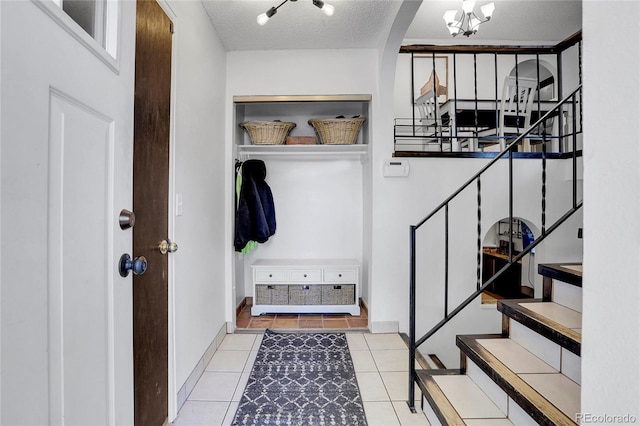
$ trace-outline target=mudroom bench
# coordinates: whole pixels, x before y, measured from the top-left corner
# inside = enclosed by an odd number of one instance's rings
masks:
[[[357,261],[348,259],[278,260],[264,260],[255,261],[251,266],[253,285],[253,305],[250,313],[255,316],[267,313],[347,313],[355,316],[360,315],[359,299],[360,281],[360,266]]]

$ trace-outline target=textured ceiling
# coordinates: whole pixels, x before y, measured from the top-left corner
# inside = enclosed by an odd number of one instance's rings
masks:
[[[263,26],[257,25],[256,16],[279,4],[282,0],[201,0],[207,11],[226,50],[311,49],[366,48],[379,48],[388,36],[393,22],[401,4],[401,0],[326,0],[336,8],[333,17],[327,17],[308,0],[289,1]],[[480,26],[479,33],[469,38],[459,36],[452,39],[441,18],[446,9],[460,9],[461,0],[424,0],[405,35],[405,44],[431,43],[436,44],[555,44],[581,29],[582,2],[570,0],[494,0],[496,7],[492,20]],[[478,14],[480,6],[488,2],[479,0],[476,7]]]
[[[335,14],[329,18],[309,0],[290,1],[279,8],[277,13],[263,26],[257,25],[256,16],[279,4],[282,0],[202,0],[203,3],[226,50],[310,49],[359,48],[375,48],[381,45],[389,32],[401,2],[397,0],[326,0],[335,7]]]
[[[496,6],[491,20],[481,25],[477,34],[467,37],[461,36],[451,37],[442,17],[445,11],[449,9],[460,9],[461,0],[425,0],[416,14],[414,20],[405,34],[405,41],[432,40],[440,44],[554,44],[565,39],[582,28],[582,1],[564,0],[493,0]],[[475,11],[480,15],[480,7],[491,0],[477,0]]]

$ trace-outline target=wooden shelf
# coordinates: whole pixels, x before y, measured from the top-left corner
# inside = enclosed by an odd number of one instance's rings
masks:
[[[263,95],[241,96],[233,96],[233,103],[273,103],[284,102],[288,103],[293,102],[371,102],[371,95],[361,94],[349,94],[345,95]]]
[[[329,145],[318,144],[314,145],[237,145],[238,154],[245,154],[251,157],[273,156],[284,157],[292,156],[297,158],[306,157],[319,159],[320,158],[343,159],[363,159],[368,153],[368,144],[336,145]]]

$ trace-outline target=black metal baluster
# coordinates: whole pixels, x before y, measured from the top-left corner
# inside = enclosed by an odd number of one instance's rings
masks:
[[[559,142],[558,151],[560,152],[564,152],[565,139],[564,130],[564,104],[558,111],[558,138]],[[558,52],[556,55],[557,59],[558,81],[558,99],[562,99],[564,96],[563,90],[562,65],[562,52]]]
[[[513,151],[517,144],[514,144],[509,150],[509,191],[508,195],[509,199],[509,251],[508,249],[509,257],[509,263],[513,263],[513,254],[512,250],[513,246]]]
[[[410,299],[409,338],[409,386],[408,399],[407,403],[411,412],[415,414],[415,394],[414,383],[416,378],[415,365],[416,341],[415,329],[416,317],[416,244],[416,226],[412,225],[410,228],[410,289],[409,287]]]
[[[447,318],[448,314],[448,298],[449,276],[449,206],[448,202],[445,206],[445,273],[444,280],[445,278],[444,305],[444,318]]]
[[[477,179],[477,289],[480,289],[481,285],[481,264],[482,256],[481,223],[481,216],[482,218],[481,209],[481,180],[480,175]]]
[[[541,207],[542,213],[541,220],[541,236],[546,236],[546,176],[547,154],[547,148],[546,143],[543,143],[542,148],[542,177],[541,200]]]
[[[411,75],[411,96],[413,108],[412,109],[412,134],[414,138],[416,135],[416,123],[415,118],[416,120],[415,113],[416,108],[415,89],[415,84],[414,80],[415,76],[414,68],[415,64],[415,56],[413,52],[411,54],[411,65],[410,69]]]
[[[442,138],[438,131],[438,120],[441,118],[435,114],[435,111],[440,111],[436,107],[435,103],[439,102],[438,101],[438,85],[436,82],[436,71],[435,52],[432,52],[432,71],[433,81],[434,103],[434,133],[438,142],[440,146],[440,151],[443,152],[443,141],[439,138]]]
[[[494,127],[498,132],[500,120],[500,102],[499,98],[498,79],[498,57],[497,53],[494,53],[494,90],[496,106],[495,111],[495,125]],[[500,141],[498,138],[498,144]],[[480,143],[478,139],[478,145]],[[498,133],[495,134],[498,135]]]
[[[573,151],[572,155],[573,177],[572,189],[573,193],[573,208],[576,208],[577,204],[577,147],[576,114],[576,94],[574,93],[572,97],[572,115],[573,135],[572,139]]]
[[[520,133],[520,99],[519,80],[518,59],[518,55],[516,54],[514,55],[515,61],[515,67],[516,89],[516,126],[516,130],[519,135]],[[505,145],[506,143],[506,136],[505,138]]]
[[[457,92],[457,80],[456,53],[453,53],[453,81],[454,103],[454,107],[451,113],[449,118],[451,127],[451,150],[453,153],[453,145],[454,139],[457,141],[458,132],[457,131],[458,122],[457,121],[457,99],[458,101]]]
[[[475,132],[478,133],[478,100],[477,67],[477,54],[475,53],[473,54],[474,76],[474,124]]]
[[[580,127],[580,131],[582,131],[583,118],[582,99],[582,40],[578,44],[578,74],[580,89],[579,88],[580,116],[580,121],[579,119]],[[574,132],[578,131],[574,126]]]
[[[537,110],[538,114],[535,121],[541,117],[541,103],[540,105],[541,99],[540,92],[541,88],[540,81],[540,71],[539,54],[536,54],[536,69],[537,91]],[[542,132],[543,136],[546,132],[546,120],[543,124]],[[535,130],[539,132],[540,129],[538,125],[538,129]],[[535,93],[532,93],[531,96],[535,96]]]

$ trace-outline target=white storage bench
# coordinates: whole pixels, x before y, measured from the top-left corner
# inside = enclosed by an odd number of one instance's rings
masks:
[[[359,297],[360,283],[360,266],[358,261],[343,259],[301,260],[290,260],[258,260],[252,265],[253,293],[253,305],[251,311],[252,315],[256,316],[266,313],[346,313],[356,316],[360,315]]]

